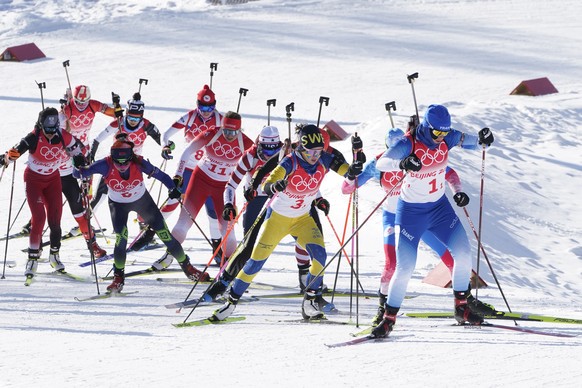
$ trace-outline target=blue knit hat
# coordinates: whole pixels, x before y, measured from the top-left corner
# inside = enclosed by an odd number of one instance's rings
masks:
[[[422,125],[432,130],[433,129],[441,131],[451,131],[451,118],[447,108],[441,105],[433,105],[435,104],[429,106],[425,113]]]

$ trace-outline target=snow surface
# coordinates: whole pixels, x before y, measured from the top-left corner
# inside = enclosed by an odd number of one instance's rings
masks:
[[[497,142],[486,152],[482,237],[487,255],[512,310],[582,319],[582,228],[580,223],[582,87],[582,3],[576,0],[442,0],[259,0],[247,4],[212,6],[204,1],[158,0],[44,1],[0,0],[0,35],[3,48],[35,41],[48,58],[26,63],[0,63],[1,152],[9,148],[31,129],[41,106],[37,82],[46,82],[45,104],[55,106],[68,84],[62,62],[68,59],[71,84],[89,84],[95,98],[109,103],[111,90],[129,99],[143,77],[150,81],[142,87],[148,117],[163,131],[195,104],[195,94],[209,79],[209,62],[219,63],[212,81],[220,111],[236,110],[241,86],[250,90],[239,105],[246,133],[254,137],[267,120],[266,99],[277,98],[270,120],[287,134],[284,106],[294,101],[293,122],[317,122],[320,95],[331,99],[321,110],[321,123],[333,119],[350,133],[358,132],[370,157],[382,151],[384,135],[391,123],[383,104],[395,100],[394,124],[402,128],[415,109],[407,74],[420,73],[414,85],[420,114],[432,102],[449,107],[455,128],[473,133],[485,126],[492,128]],[[192,284],[161,283],[153,276],[126,280],[126,291],[140,291],[133,296],[80,303],[73,298],[95,295],[97,285],[41,275],[30,288],[23,287],[26,239],[13,239],[6,245],[8,262],[16,262],[0,282],[0,380],[2,386],[237,386],[328,387],[417,386],[576,386],[582,379],[580,338],[555,338],[486,328],[471,330],[450,326],[453,320],[423,320],[401,317],[390,341],[332,350],[323,345],[348,340],[356,326],[295,324],[286,321],[300,318],[300,299],[268,299],[240,305],[233,316],[246,316],[245,321],[224,325],[177,329],[170,324],[185,320],[188,309],[179,314],[163,305],[185,299]],[[401,313],[452,308],[452,291],[420,282],[439,260],[423,246],[408,293],[419,297],[405,301]],[[359,235],[359,274],[366,291],[376,291],[383,260],[380,215],[375,213]],[[482,153],[454,149],[450,159],[472,200],[468,207],[474,225],[478,225]],[[291,239],[285,239],[255,281],[289,287],[298,285]],[[6,229],[13,180],[12,221],[23,199],[22,162],[17,163],[15,176],[7,169],[0,184],[0,232]],[[332,204],[330,218],[339,234],[343,233],[348,199],[339,192],[340,178],[330,173],[321,191]],[[376,311],[376,298],[362,299],[350,318],[350,298],[338,297],[334,302],[343,313],[329,319],[367,326]],[[522,80],[548,77],[560,93],[536,97],[508,95]],[[89,277],[90,269],[76,266],[87,254],[82,238],[64,242],[61,255],[70,272]],[[479,271],[490,287],[478,291],[479,298],[503,310],[507,307],[482,254]],[[185,245],[194,263],[206,265],[211,250],[194,227]],[[363,222],[384,195],[376,185],[360,189],[359,218]],[[581,335],[580,325],[523,323],[524,327]],[[161,255],[161,250],[142,253],[128,270],[145,268]],[[330,258],[340,247],[326,219],[322,219]],[[337,287],[348,290],[351,282],[346,261],[342,259]],[[160,149],[151,139],[144,150],[154,164],[161,164]],[[111,230],[107,205],[96,209],[100,223]],[[199,306],[189,319],[206,318],[216,306]],[[94,137],[109,121],[98,116],[92,129]],[[62,219],[65,230],[75,225],[67,206]],[[333,285],[337,258],[327,271],[326,284]],[[475,261],[477,244],[462,212],[458,212],[472,240]],[[14,228],[23,224],[29,215],[26,205]],[[250,288],[251,295],[285,291]],[[349,141],[336,143],[339,149],[349,154]],[[111,263],[98,265],[99,276],[105,275]],[[112,252],[113,237],[99,242]],[[139,226],[133,222],[129,234],[135,235]],[[39,272],[49,272],[47,263],[39,265]],[[166,170],[173,175],[176,158]],[[206,217],[197,218],[206,231]]]

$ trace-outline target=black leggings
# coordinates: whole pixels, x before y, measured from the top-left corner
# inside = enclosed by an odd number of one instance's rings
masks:
[[[109,205],[114,232],[116,233],[116,242],[114,250],[114,266],[119,269],[125,268],[127,239],[128,238],[127,227],[128,216],[129,212],[134,211],[143,218],[145,222],[153,228],[160,239],[167,247],[167,249],[172,256],[176,258],[178,262],[183,262],[185,258],[185,254],[181,245],[173,236],[170,232],[166,224],[160,211],[148,192],[146,190],[144,195],[140,198],[133,202],[127,203],[123,203],[115,202],[109,199]]]
[[[60,177],[62,186],[62,192],[67,200],[70,209],[74,217],[77,217],[82,215],[84,211],[82,193],[81,189],[77,180],[70,174],[68,175]]]

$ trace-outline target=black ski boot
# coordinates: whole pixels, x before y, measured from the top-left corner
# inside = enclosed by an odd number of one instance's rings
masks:
[[[473,311],[471,308],[471,304],[468,299],[470,297],[474,299],[471,295],[469,290],[465,291],[454,291],[454,299],[455,312],[454,316],[457,321],[460,325],[468,324],[475,325],[480,325],[484,321],[483,315]]]
[[[146,227],[144,231],[140,237],[135,241],[129,250],[132,251],[139,251],[145,247],[151,242],[152,242],[155,235],[155,232],[151,227],[147,226]]]
[[[385,313],[385,306],[387,299],[387,295],[383,294],[378,289],[379,303],[377,313],[372,322],[372,325],[375,326],[379,325],[383,318]]]
[[[371,332],[370,336],[374,338],[384,338],[389,335],[392,330],[396,320],[396,316],[400,308],[389,307],[391,306],[386,305],[386,311],[381,321]]]

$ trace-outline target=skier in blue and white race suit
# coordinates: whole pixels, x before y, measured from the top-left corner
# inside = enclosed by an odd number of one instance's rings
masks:
[[[473,150],[478,149],[479,145],[489,146],[493,141],[493,135],[489,128],[482,128],[477,135],[467,134],[451,128],[451,119],[448,110],[443,105],[429,105],[423,120],[414,131],[408,133],[388,150],[385,159],[376,166],[381,171],[396,171],[400,169],[406,172],[396,210],[395,227],[397,264],[395,273],[390,282],[386,301],[384,318],[371,334],[376,337],[385,337],[392,329],[398,312],[404,299],[408,283],[411,277],[416,264],[418,244],[424,231],[431,231],[450,251],[454,260],[452,283],[455,300],[455,318],[461,323],[481,324],[485,314],[492,314],[495,310],[474,298],[470,293],[470,281],[472,262],[470,255],[470,244],[464,229],[445,194],[445,178],[449,150],[456,146]],[[453,198],[458,206],[463,207],[469,203],[469,197],[463,192],[457,192]]]
[[[382,164],[387,157],[387,153],[391,146],[399,141],[405,135],[404,131],[398,128],[390,128],[385,137],[386,150],[364,165],[363,171],[355,181],[345,178],[342,184],[342,193],[347,194],[354,192],[357,187],[361,187],[372,180],[377,181],[388,196],[383,202],[382,209],[383,240],[385,260],[380,281],[380,286],[378,291],[379,301],[378,311],[372,322],[374,326],[378,325],[381,321],[385,312],[385,306],[389,284],[396,268],[396,253],[394,228],[395,214],[404,172],[400,170],[383,172],[376,167],[378,163]],[[422,241],[436,252],[451,273],[454,266],[454,261],[447,247],[428,230],[422,236]],[[462,192],[462,185],[458,175],[454,169],[447,167],[445,177],[449,187],[454,194]]]

